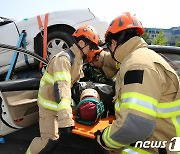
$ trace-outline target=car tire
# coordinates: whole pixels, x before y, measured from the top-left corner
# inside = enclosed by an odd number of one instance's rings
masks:
[[[47,41],[47,60],[50,60],[53,56],[54,55],[58,53],[71,47],[74,41],[73,40],[72,36],[69,34],[64,32],[58,31],[53,31],[48,34]],[[38,40],[38,42],[35,49],[36,53],[38,53],[38,55],[42,56],[43,50],[43,39],[42,36],[39,42]]]

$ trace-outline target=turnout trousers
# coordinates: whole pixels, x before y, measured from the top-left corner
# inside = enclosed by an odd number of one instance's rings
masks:
[[[52,148],[56,145],[57,142],[59,137],[58,128],[58,115],[57,111],[49,110],[45,108],[44,108],[39,105],[39,121],[40,137],[35,137],[32,141],[26,153],[27,154],[37,154],[41,153],[42,150]]]

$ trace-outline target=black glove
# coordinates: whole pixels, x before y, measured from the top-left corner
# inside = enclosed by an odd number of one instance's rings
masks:
[[[97,130],[94,134],[94,135],[97,140],[97,136],[100,136],[102,134],[100,130]]]
[[[72,127],[59,128],[59,131],[60,135],[70,135],[72,130],[74,127],[75,126],[70,126]]]
[[[105,144],[102,138],[102,135],[105,129],[103,131],[97,130],[94,134],[97,142],[106,149],[107,146]]]

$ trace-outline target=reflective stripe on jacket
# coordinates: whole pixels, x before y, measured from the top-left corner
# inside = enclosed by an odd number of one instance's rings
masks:
[[[116,101],[115,106],[116,111],[120,111],[120,109],[126,108],[130,108],[140,112],[143,112],[152,116],[160,118],[170,118],[175,117],[180,115],[180,100],[178,100],[170,102],[159,102],[155,99],[151,97],[139,93],[133,92],[129,92],[121,94],[121,103],[118,98]]]

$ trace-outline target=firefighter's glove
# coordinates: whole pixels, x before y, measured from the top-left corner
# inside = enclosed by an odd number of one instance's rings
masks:
[[[75,127],[70,126],[72,127],[60,128],[59,129],[59,142],[63,144],[66,143],[67,143],[67,140],[69,143],[70,138],[71,140],[72,134],[73,133],[71,133],[73,128]]]
[[[63,135],[63,136],[70,135],[72,131],[72,130],[74,127],[75,126],[70,126],[72,127],[60,128],[59,129],[60,136]]]
[[[97,140],[97,137],[101,135],[102,134],[100,130],[99,130],[95,132],[94,135]]]
[[[97,141],[101,146],[104,146],[105,145],[103,139],[102,138],[103,132],[102,132],[99,130],[94,133],[94,134]]]
[[[113,150],[109,148],[105,145],[105,144],[102,137],[103,133],[105,129],[102,131],[99,130],[94,133],[95,137],[97,141],[104,149],[109,150]]]

